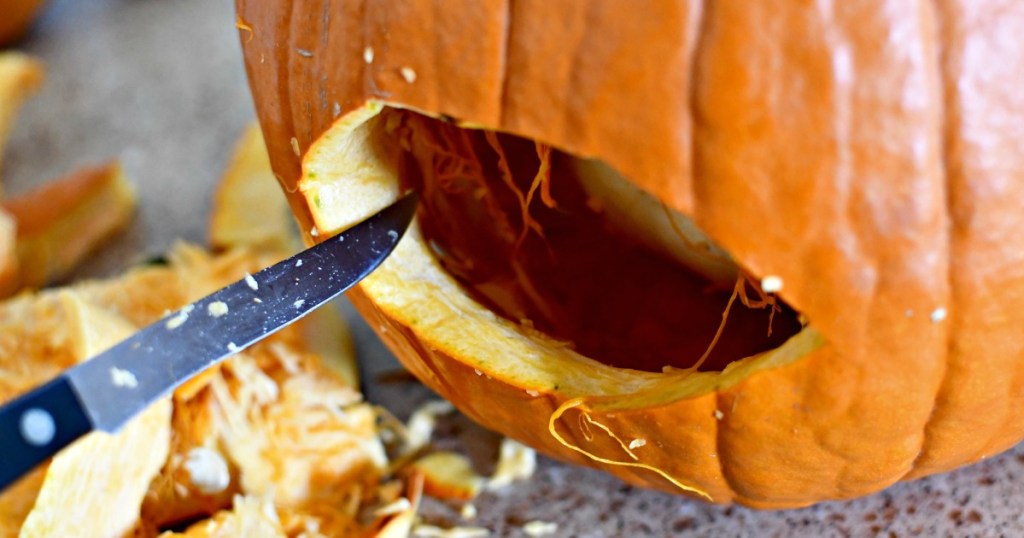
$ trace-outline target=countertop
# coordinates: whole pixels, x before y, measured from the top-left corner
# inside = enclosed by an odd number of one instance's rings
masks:
[[[120,156],[139,193],[140,209],[130,230],[80,271],[81,276],[108,276],[134,262],[164,251],[176,240],[204,241],[212,190],[243,127],[254,117],[241,60],[231,0],[54,0],[21,49],[45,60],[49,79],[40,94],[27,105],[16,124],[0,170],[6,193],[17,192],[86,164]],[[950,474],[896,485],[884,492],[851,502],[828,502],[800,510],[761,512],[738,507],[721,507],[629,487],[602,473],[542,459],[532,480],[484,496],[475,503],[479,513],[473,524],[491,529],[494,536],[523,536],[522,523],[536,519],[558,522],[558,537],[769,536],[1024,536],[1024,482],[1024,446]],[[432,395],[413,382],[380,382],[378,374],[398,369],[397,363],[347,304],[341,304],[354,331],[370,399],[388,406],[401,416]],[[444,427],[445,442],[489,446],[493,437],[462,419]],[[425,508],[429,518],[457,521],[456,511],[434,502]]]

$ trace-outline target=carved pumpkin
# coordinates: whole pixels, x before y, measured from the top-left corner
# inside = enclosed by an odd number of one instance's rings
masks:
[[[275,169],[310,240],[334,233],[383,207],[407,187],[421,191],[421,220],[386,265],[352,292],[351,299],[408,368],[473,419],[564,460],[601,468],[635,484],[769,509],[865,495],[894,483],[958,467],[1012,447],[1024,434],[1024,201],[1024,94],[1017,83],[1024,68],[1024,5],[993,0],[826,2],[713,1],[709,2],[395,2],[240,0],[238,25],[253,93]]]

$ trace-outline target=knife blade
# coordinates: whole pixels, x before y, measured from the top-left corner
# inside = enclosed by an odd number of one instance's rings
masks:
[[[59,376],[0,407],[0,491],[75,440],[93,430],[116,432],[136,415],[198,373],[293,322],[352,287],[378,267],[397,245],[413,216],[417,204],[415,194],[410,194],[359,224],[296,255],[227,286],[162,318],[102,353],[65,371]]]

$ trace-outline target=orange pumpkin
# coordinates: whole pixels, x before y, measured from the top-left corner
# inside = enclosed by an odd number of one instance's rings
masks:
[[[821,2],[557,2],[238,0],[240,36],[255,101],[276,171],[309,238],[335,233],[386,204],[412,185],[424,199],[420,222],[385,266],[351,294],[354,303],[408,368],[470,417],[560,459],[602,468],[634,484],[768,509],[866,495],[893,483],[955,468],[1007,449],[1024,435],[1024,216],[1024,95],[1016,83],[1024,67],[1024,42],[1014,36],[1024,22],[1024,6],[1001,0]],[[636,262],[643,271],[597,276],[606,265],[622,272],[647,254],[668,262]],[[547,278],[565,269],[558,260],[574,260],[574,277]],[[729,303],[733,305],[716,346],[709,345]],[[703,328],[678,341],[690,318]],[[691,369],[708,347],[720,356]],[[763,336],[770,317],[776,339]]]

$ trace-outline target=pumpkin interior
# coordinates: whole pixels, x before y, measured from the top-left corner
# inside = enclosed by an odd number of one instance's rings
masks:
[[[735,291],[735,282],[717,283],[692,268],[681,265],[657,245],[646,244],[606,215],[619,200],[598,194],[586,184],[597,180],[594,166],[580,165],[579,159],[530,140],[479,129],[469,129],[409,111],[391,111],[401,117],[389,122],[406,155],[400,178],[421,195],[419,218],[423,234],[447,271],[465,287],[475,299],[506,318],[565,342],[579,353],[612,366],[659,372],[665,367],[691,368],[709,351],[699,365],[701,370],[718,371],[734,360],[778,347],[801,328],[795,313],[780,302],[764,301],[741,275],[744,296],[732,305],[723,327],[721,319]],[[668,208],[654,203],[634,210],[671,212]],[[695,248],[681,232],[670,240]],[[674,221],[686,218],[676,213]]]
[[[725,358],[722,369],[647,371],[636,367],[620,368],[579,352],[567,342],[499,314],[477,299],[441,262],[440,245],[431,248],[422,227],[432,225],[430,216],[415,221],[388,259],[349,295],[377,332],[394,338],[384,338],[400,358],[433,350],[451,360],[445,367],[460,368],[484,380],[498,380],[531,398],[550,390],[561,399],[582,398],[607,410],[644,408],[696,397],[727,388],[762,370],[779,367],[797,361],[825,343],[821,336],[809,321],[783,344],[749,356]],[[303,200],[313,225],[305,231],[311,243],[349,228],[395,201],[403,190],[399,183],[424,181],[412,144],[414,138],[403,133],[405,123],[415,112],[378,101],[370,101],[337,119],[302,155],[302,174],[295,194]],[[445,394],[448,373],[439,373],[412,362],[405,363],[430,385]],[[703,265],[704,282],[726,282],[719,277],[732,275],[713,263]],[[754,338],[766,339],[768,316],[754,324]],[[783,317],[794,315],[777,311],[774,328],[782,334]],[[701,315],[720,321],[724,310],[717,308]],[[644,309],[635,299],[624,316]],[[474,384],[462,384],[450,390],[477,390]],[[658,212],[627,211],[629,215],[649,216]],[[649,226],[643,239],[650,239],[658,226]],[[753,285],[745,284],[749,296],[757,298]],[[698,347],[705,348],[713,335],[708,335]],[[678,239],[677,231],[669,226],[671,238]],[[700,239],[691,229],[686,235]]]
[[[613,367],[660,372],[666,367],[720,371],[731,362],[778,347],[801,329],[795,311],[760,290],[757,282],[742,272],[689,221],[652,198],[627,203],[623,191],[630,184],[609,169],[522,138],[458,125],[407,110],[385,108],[363,127],[332,150],[352,158],[389,163],[396,168],[386,172],[420,193],[419,223],[423,236],[447,272],[478,302],[528,331],[537,331],[563,343],[578,353]],[[670,223],[661,240],[651,240],[648,230],[658,228],[652,214]],[[316,192],[315,206],[331,206],[329,189]],[[322,180],[315,171],[308,171],[305,188]]]

